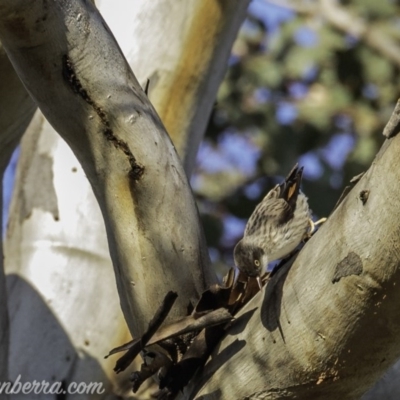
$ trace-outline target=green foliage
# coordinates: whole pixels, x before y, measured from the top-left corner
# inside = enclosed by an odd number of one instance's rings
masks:
[[[251,15],[242,28],[233,49],[233,60],[219,91],[216,105],[205,139],[223,159],[227,131],[239,134],[254,148],[254,168],[243,170],[240,164],[215,172],[201,166],[197,168],[195,191],[199,196],[199,209],[207,210],[206,225],[210,246],[218,250],[218,263],[232,264],[232,247],[240,237],[240,232],[228,232],[221,221],[229,216],[245,222],[257,204],[276,181],[277,175],[284,176],[297,161],[306,162],[303,189],[309,198],[312,209],[320,217],[329,215],[344,187],[352,177],[367,169],[383,141],[382,131],[399,96],[400,68],[375,42],[362,37],[353,37],[348,33],[331,24],[316,6],[315,10],[289,14],[278,30],[269,31],[263,22],[261,16]],[[360,18],[368,25],[368,33],[377,32],[396,44],[400,54],[399,9],[397,3],[390,0],[346,0],[338,6],[354,18]],[[337,142],[348,143],[338,150]],[[243,158],[249,157],[243,147]]]

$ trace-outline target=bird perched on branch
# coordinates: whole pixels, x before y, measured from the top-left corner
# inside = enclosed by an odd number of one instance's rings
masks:
[[[247,222],[243,238],[236,244],[234,251],[234,257],[235,263],[240,270],[250,277],[257,278],[261,290],[260,276],[268,262],[282,258],[291,253],[307,235],[310,229],[314,230],[314,225],[310,217],[310,211],[307,198],[300,190],[303,169],[296,164],[284,181],[270,190],[261,202],[257,206]]]

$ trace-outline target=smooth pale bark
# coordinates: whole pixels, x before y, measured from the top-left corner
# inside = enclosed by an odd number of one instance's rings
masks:
[[[203,389],[204,398],[235,398],[249,396],[256,398],[287,398],[292,396],[311,398],[357,398],[399,354],[398,336],[400,325],[397,309],[398,293],[396,282],[399,276],[397,219],[399,207],[398,169],[399,137],[394,137],[387,145],[373,166],[321,230],[306,246],[287,275],[282,276],[273,299],[259,296],[244,311],[256,310],[238,321],[221,345],[219,354],[210,363],[202,377],[212,376]],[[77,43],[69,54],[72,61],[65,64],[68,80],[84,100],[79,109],[66,101],[64,111],[72,121],[63,121],[56,107],[46,103],[46,97],[36,96],[51,117],[54,125],[65,123],[64,134],[78,153],[90,176],[110,229],[117,236],[117,240],[109,239],[118,274],[130,273],[129,249],[124,241],[122,227],[130,234],[130,222],[135,213],[132,209],[132,199],[126,195],[127,188],[126,177],[131,171],[131,185],[135,198],[137,220],[132,221],[134,226],[139,228],[144,238],[157,238],[152,245],[166,256],[169,250],[158,246],[158,226],[166,227],[162,214],[154,215],[154,201],[147,175],[152,175],[155,186],[163,188],[168,209],[176,210],[169,201],[170,185],[160,186],[157,175],[162,174],[166,166],[176,168],[175,193],[182,194],[186,210],[181,207],[182,212],[194,212],[184,188],[186,182],[174,152],[165,136],[158,136],[154,125],[159,123],[129,72],[118,62],[114,66],[117,70],[126,72],[127,82],[132,84],[140,101],[122,89],[121,83],[113,75],[109,76],[114,87],[94,88],[86,77],[85,62],[74,53],[84,51]],[[117,93],[134,100],[127,114],[137,116],[130,135],[147,145],[149,136],[163,149],[159,155],[153,145],[153,160],[127,136],[124,129],[131,120],[104,120],[104,115],[115,115],[113,99]],[[121,154],[120,143],[114,150],[102,136],[104,126],[119,133],[128,147],[129,165]],[[83,10],[74,16],[79,28],[80,21],[86,22],[85,39],[92,49],[93,32]],[[29,75],[35,72],[23,70],[23,56],[16,51],[13,55],[28,83],[36,81]],[[119,205],[110,201],[112,192],[124,204],[128,222],[124,222]],[[68,92],[61,81],[55,102],[68,99]],[[76,148],[77,135],[72,134],[73,129],[80,133],[84,130],[81,149]],[[150,255],[146,244],[134,237],[136,247]],[[370,190],[369,198],[364,206],[359,196],[361,190]],[[153,267],[161,275],[166,269],[160,269],[157,257],[148,267]],[[102,59],[97,60],[99,65],[113,52],[108,47]],[[182,226],[191,226],[186,219],[182,221],[176,213],[175,218]],[[138,125],[148,136],[144,139],[135,129]],[[56,74],[51,68],[47,77],[57,81]],[[10,33],[0,21],[0,34]],[[144,199],[148,202],[149,210],[140,209]],[[157,227],[151,224],[152,218],[160,216]],[[91,160],[82,156],[89,146]],[[92,136],[92,122],[97,128],[97,137]],[[50,60],[60,68],[59,56]],[[88,121],[84,126],[79,125],[86,114]],[[121,100],[122,115],[126,111],[122,106],[130,103]],[[137,221],[152,229],[144,231]],[[94,70],[101,76],[101,70],[96,63]],[[13,49],[14,40],[8,40],[9,48]],[[74,33],[73,26],[68,25],[70,36]],[[103,31],[98,29],[95,36],[100,38]],[[182,265],[182,257],[176,257],[177,264]],[[168,153],[169,160],[163,159],[160,155]],[[0,1],[0,16],[5,11]],[[153,120],[147,118],[146,111],[153,115]],[[78,5],[72,4],[69,13]],[[127,256],[121,254],[123,249],[128,252]],[[46,15],[50,22],[54,15]],[[111,58],[118,61],[118,53]],[[134,306],[127,298],[127,306]],[[34,47],[26,53],[35,53]],[[196,235],[191,232],[188,241]],[[110,186],[103,189],[104,181]],[[185,277],[187,283],[193,276]],[[148,311],[144,305],[143,315]],[[104,154],[106,148],[110,154]]]
[[[9,60],[0,42],[0,171],[3,173],[11,157],[12,153],[16,147],[23,133],[26,129],[37,107],[24,88],[19,78]]]
[[[20,138],[31,118],[36,107],[24,89],[0,43],[0,152],[0,172],[1,182],[6,167],[15,148]],[[0,382],[4,382],[8,379],[7,368],[7,361],[9,338],[9,330],[5,284],[5,278],[3,264],[3,249],[1,245],[0,250]],[[1,184],[0,191],[0,210],[2,210],[2,201],[3,193]],[[0,233],[2,229],[2,214],[0,214]]]
[[[22,382],[73,380],[79,382],[100,382],[105,390],[102,398],[112,399],[129,391],[128,373],[117,375],[112,371],[115,360],[103,358],[110,348],[131,338],[121,312],[108,250],[104,225],[100,211],[90,186],[75,157],[69,148],[38,111],[36,118],[28,130],[20,152],[19,177],[15,183],[15,189],[9,217],[10,223],[5,244],[5,270],[7,274],[8,304],[11,337],[8,345],[5,341],[1,343],[0,357],[5,357],[0,364],[5,370],[7,363],[5,356],[9,353],[8,377],[13,381],[20,375]],[[1,57],[3,89],[0,100],[1,131],[7,141],[11,137],[7,127],[19,128],[18,138],[24,132],[36,106],[22,84],[3,49]],[[6,290],[0,289],[1,311],[7,317],[5,297]],[[4,338],[9,336],[3,320],[0,331]],[[36,395],[37,400],[49,398],[45,393]],[[7,161],[8,156],[0,159],[2,163]],[[3,373],[0,381],[6,380]],[[27,396],[20,394],[22,400]]]
[[[113,18],[118,19],[119,26],[115,25],[117,30],[114,34],[118,35],[119,29],[123,30],[123,40],[119,41],[123,50],[126,43],[128,61],[143,87],[146,83],[146,79],[150,80],[149,97],[158,114],[163,122],[183,162],[188,177],[194,165],[198,147],[209,119],[219,84],[227,67],[231,48],[239,27],[245,16],[249,0],[151,0],[138,0],[118,13],[117,2],[99,1],[100,9],[106,12],[112,8]]]
[[[125,324],[118,319],[111,278],[108,274],[104,251],[105,231],[98,214],[81,213],[82,208],[96,211],[98,207],[87,181],[81,173],[71,172],[71,165],[78,165],[59,137],[54,135],[50,126],[37,115],[37,121],[30,130],[31,139],[24,141],[21,162],[27,168],[21,168],[12,210],[12,228],[8,233],[7,265],[10,276],[9,281],[13,339],[11,346],[11,377],[15,378],[20,372],[27,381],[52,377],[91,381],[102,380],[110,393],[109,383],[115,384],[116,375],[110,374],[113,358],[104,363],[102,356],[118,339],[123,342]],[[157,79],[151,79],[151,98],[157,102],[168,102],[171,84],[178,87],[180,82],[186,89],[184,94],[185,114],[181,109],[183,105],[176,101],[163,107],[161,111],[172,113],[174,105],[180,126],[186,126],[186,130],[175,131],[174,140],[178,140],[184,156],[184,148],[191,152],[194,158],[201,132],[208,119],[218,82],[226,68],[226,59],[240,21],[244,16],[246,1],[207,2],[210,7],[204,10],[204,0],[188,1],[185,7],[179,7],[172,13],[168,1],[158,1],[157,7],[147,1],[135,2],[133,9],[131,1],[99,1],[101,11],[107,14],[111,5],[112,12],[110,23],[124,52],[131,55],[132,62],[139,60],[139,81],[145,83],[149,69]],[[181,81],[174,71],[194,48],[196,52],[193,64],[184,63],[186,74]],[[72,190],[62,190],[66,176],[72,175],[76,186],[85,196],[70,196]],[[36,191],[39,177],[46,178],[48,195],[43,196],[44,189]],[[107,327],[95,322],[96,330],[87,331],[88,323],[97,317],[97,321],[108,322]],[[44,149],[32,145],[32,138],[37,135],[41,143],[52,142]],[[88,294],[96,291],[102,294],[100,301],[86,301]],[[82,352],[82,341],[86,343],[83,348],[87,356],[79,360],[75,357]],[[74,298],[73,302],[66,287],[74,287]],[[47,337],[53,338],[50,342],[43,341],[43,327]],[[212,11],[212,19],[203,17],[207,11]],[[102,272],[92,277],[96,265]],[[114,316],[111,322],[100,314]],[[127,31],[131,29],[135,31],[133,40]],[[203,122],[195,124],[193,114]],[[200,38],[193,47],[193,36]],[[155,16],[159,19],[156,30],[154,24]],[[213,12],[221,7],[223,14]],[[209,29],[209,21],[213,21],[213,29]],[[34,334],[27,334],[27,325]],[[76,300],[81,299],[78,310]],[[32,167],[34,177],[26,172],[31,171]],[[61,354],[71,354],[66,359]],[[102,378],[101,367],[106,373]],[[209,30],[208,35],[203,34],[205,29]],[[169,41],[164,40],[167,31]],[[43,229],[31,229],[34,225]],[[142,19],[146,15],[154,18]],[[101,299],[108,299],[104,305]],[[202,107],[196,108],[197,101]],[[66,258],[66,248],[70,256]],[[82,251],[84,241],[86,250]],[[80,279],[86,276],[92,279]]]
[[[400,180],[400,134],[386,142],[370,168],[315,236],[305,245],[290,270],[253,300],[242,313],[243,317],[237,321],[202,374],[209,379],[199,393],[202,399],[262,398],[267,399],[297,398],[318,399],[358,399],[400,355],[400,315],[398,311],[400,268],[399,256]],[[368,200],[364,205],[359,193],[369,190]]]
[[[208,256],[194,201],[186,177],[174,148],[159,119],[123,57],[112,36],[95,8],[90,3],[58,1],[51,4],[39,1],[0,1],[0,33],[8,53],[21,78],[49,121],[67,141],[79,159],[91,183],[105,219],[110,250],[113,261],[122,308],[131,331],[135,335],[143,330],[168,289],[178,291],[179,297],[170,318],[185,314],[189,301],[196,298],[215,277],[209,268]]]
[[[99,206],[91,199],[93,194],[82,169],[66,143],[60,139],[38,110],[23,138],[13,200],[10,212],[11,216],[5,246],[8,295],[10,322],[10,379],[14,381],[20,374],[22,382],[42,381],[49,382],[100,382],[105,392],[97,398],[112,399],[110,393],[123,394],[120,382],[127,381],[127,374],[118,377],[112,372],[114,360],[103,358],[110,348],[119,344],[130,337],[121,312]],[[47,394],[41,393],[36,396],[38,400],[48,398]],[[24,399],[25,394],[13,397]]]

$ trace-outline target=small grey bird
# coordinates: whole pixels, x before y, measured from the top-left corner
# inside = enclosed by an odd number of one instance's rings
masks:
[[[261,202],[257,206],[247,222],[243,238],[236,244],[234,251],[234,258],[236,266],[244,273],[250,277],[257,278],[261,290],[260,276],[268,262],[282,258],[292,252],[306,235],[310,228],[314,228],[311,218],[307,198],[300,190],[303,169],[296,164],[284,181],[270,190]]]

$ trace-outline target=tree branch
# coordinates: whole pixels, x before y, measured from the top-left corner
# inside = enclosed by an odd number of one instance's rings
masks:
[[[241,23],[246,15],[249,0],[187,0],[183,8],[179,2],[167,2],[163,0],[154,0],[150,3],[145,0],[138,0],[148,3],[145,9],[131,21],[131,29],[134,37],[146,37],[146,40],[137,41],[132,47],[129,53],[129,61],[137,77],[150,78],[149,98],[164,124],[182,160],[186,172],[189,177],[196,159],[197,150],[207,125],[219,85],[226,71],[231,48]],[[173,18],[166,18],[165,7]],[[165,45],[165,34],[168,34],[168,46]],[[150,46],[155,50],[151,52],[148,50]],[[158,35],[153,27],[157,26]]]
[[[296,12],[314,16],[321,16],[334,27],[345,33],[350,35],[362,41],[367,45],[400,67],[400,47],[397,42],[379,28],[371,24],[367,24],[363,19],[358,17],[350,12],[344,7],[340,6],[336,0],[319,0],[319,7],[314,4],[306,3],[301,0],[289,0],[282,2],[274,0],[265,0],[266,2],[291,9]]]
[[[101,357],[109,348],[127,340],[131,337],[122,314],[101,213],[85,174],[68,146],[51,127],[39,111],[35,115],[22,140],[15,180],[4,251],[8,301],[8,309],[10,317],[9,378],[14,381],[21,374],[24,381],[57,381],[102,382],[106,393],[122,395],[130,374],[117,374],[113,373],[114,360],[105,360]]]
[[[46,117],[69,144],[82,164],[95,192],[105,220],[110,250],[113,261],[122,308],[133,336],[142,333],[162,297],[159,283],[180,294],[170,318],[185,315],[189,299],[197,296],[215,279],[209,268],[208,256],[194,201],[186,177],[174,148],[162,124],[126,62],[101,16],[91,4],[83,1],[70,2],[60,0],[50,4],[40,1],[12,1],[0,0],[0,34],[6,49],[20,77]]]
[[[125,376],[113,374],[112,367],[114,360],[101,358],[107,349],[126,340],[125,325],[121,318],[115,298],[111,261],[107,257],[108,248],[105,244],[106,237],[103,223],[99,219],[98,207],[84,175],[62,139],[55,136],[53,129],[37,114],[38,123],[34,123],[27,132],[20,158],[18,175],[6,245],[6,264],[9,288],[9,307],[12,314],[11,332],[36,332],[33,336],[14,334],[9,353],[19,355],[10,360],[10,378],[14,379],[24,368],[24,380],[75,380],[85,376],[86,381],[103,381],[107,391],[119,393]],[[224,55],[228,56],[238,22],[244,15],[243,6],[248,1],[210,1],[205,9],[203,0],[190,0],[183,6],[164,0],[137,0],[132,13],[129,1],[99,0],[100,8],[108,20],[114,18],[118,20],[116,33],[120,46],[129,57],[140,82],[144,82],[151,76],[151,97],[162,117],[174,115],[179,122],[173,139],[180,143],[178,150],[183,157],[185,148],[195,153],[197,144],[192,142],[200,139],[202,127],[208,120],[208,114],[198,124],[193,121],[193,113],[201,115],[195,106],[198,100],[205,108],[212,106],[218,78],[226,68]],[[86,357],[76,359],[70,342],[79,347],[84,342]],[[39,306],[32,306],[32,291],[38,292],[43,301]],[[42,341],[43,330],[54,339],[51,343]],[[75,301],[70,301],[69,288],[73,288]],[[96,302],[81,302],[86,298],[95,298]],[[31,181],[41,182],[41,191]],[[4,95],[3,99],[7,105],[11,99]],[[192,132],[179,129],[179,124]],[[32,352],[23,351],[28,345]],[[88,329],[94,322],[96,329]],[[59,323],[53,323],[55,314]],[[67,359],[61,354],[71,354]],[[159,109],[159,103],[167,106]],[[19,84],[19,79],[10,68]],[[23,281],[30,284],[15,284]],[[112,13],[106,13],[112,6]],[[42,243],[49,243],[44,249]],[[68,258],[64,257],[68,248]],[[30,98],[21,86],[26,97]],[[198,39],[192,44],[193,37]],[[221,7],[223,12],[216,12]],[[69,372],[65,378],[66,368]]]
[[[398,100],[394,111],[389,121],[386,125],[384,129],[383,134],[386,138],[390,138],[398,134],[400,129],[400,100]]]
[[[207,399],[260,398],[354,399],[361,396],[400,355],[400,320],[398,310],[400,293],[397,287],[400,276],[400,253],[398,221],[400,217],[400,162],[398,156],[400,149],[400,138],[397,134],[386,142],[369,169],[317,233],[305,246],[288,272],[274,276],[263,294],[255,298],[242,312],[243,316],[253,309],[258,310],[247,320],[237,321],[201,375],[208,378],[199,392],[193,397]],[[369,190],[367,201],[360,198],[360,193]]]
[[[392,38],[383,32],[383,31],[372,24],[368,24],[362,19],[349,12],[343,7],[339,6],[337,1],[332,0],[320,0],[320,5],[319,9],[323,17],[333,26],[340,30],[357,38],[397,65],[400,66],[400,47]]]
[[[29,122],[33,114],[36,107],[26,92],[11,64],[0,42],[0,75],[1,79],[0,92],[0,174],[2,178],[10,158]],[[0,250],[0,382],[4,382],[8,380],[7,371],[8,360],[7,360],[9,340],[9,330],[4,268],[3,263],[3,248],[1,245]],[[1,184],[0,191],[0,210],[4,209],[2,207],[3,191]],[[2,213],[0,216],[0,232],[2,232]]]

